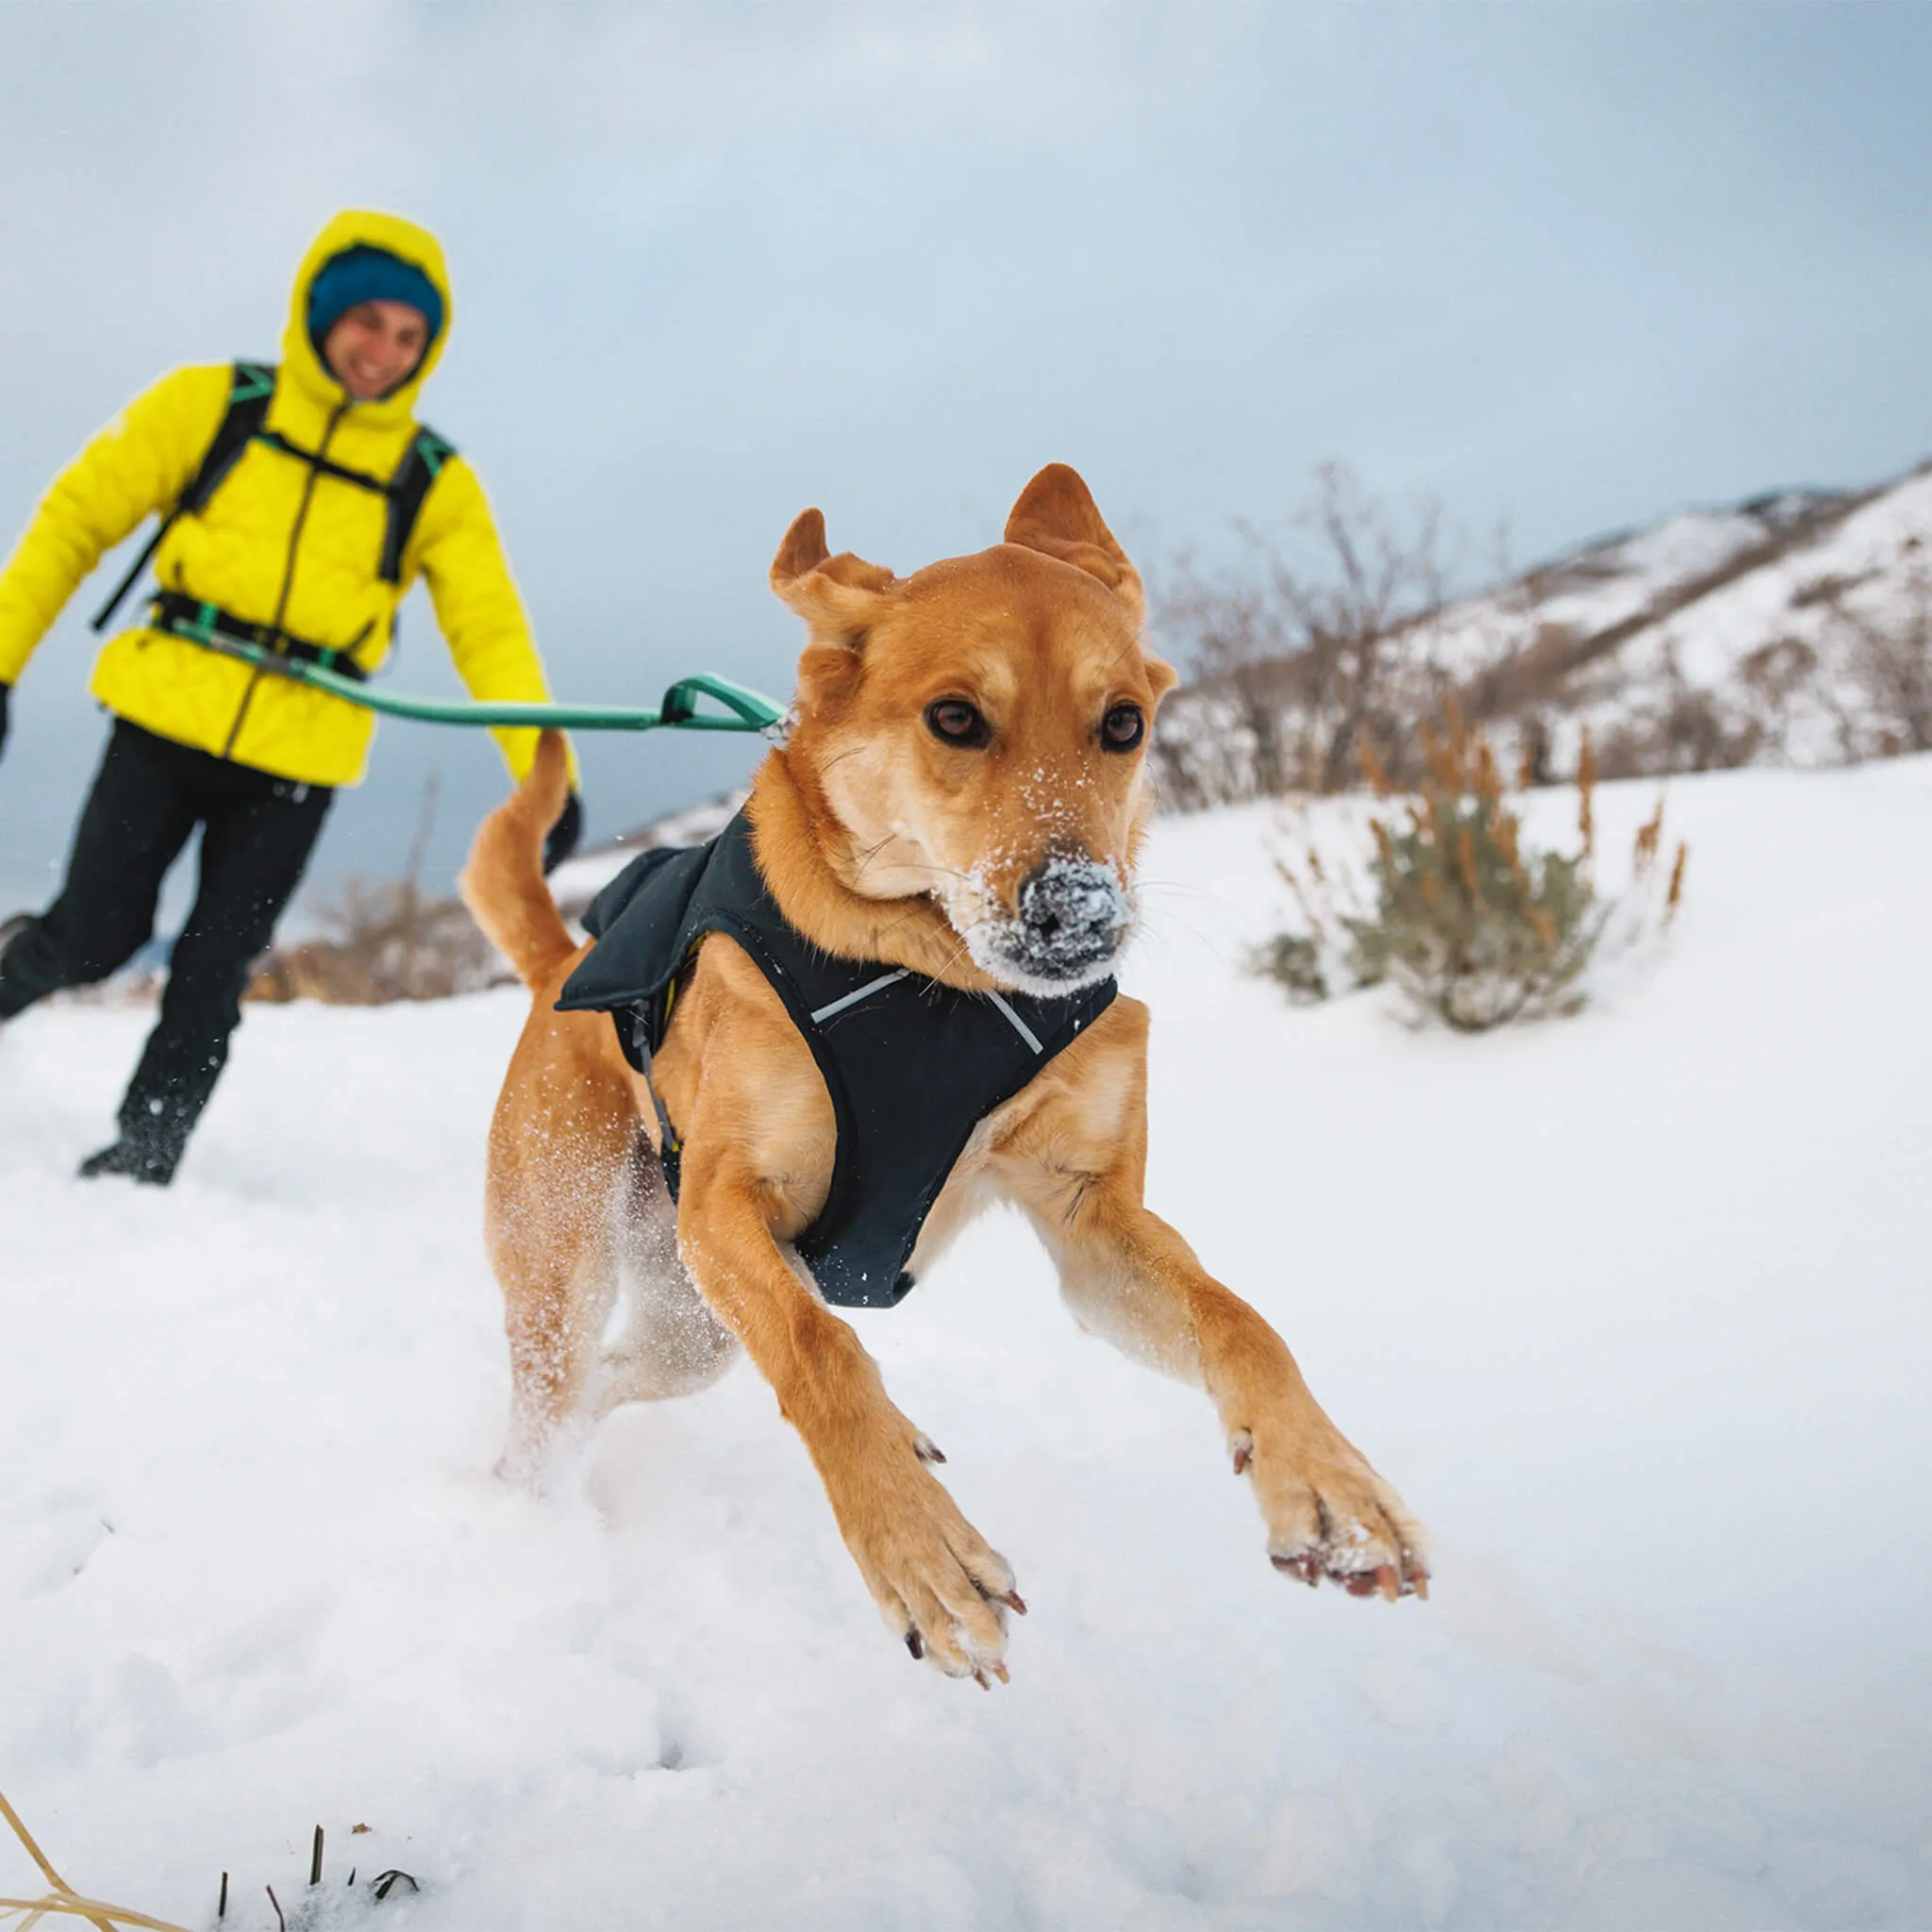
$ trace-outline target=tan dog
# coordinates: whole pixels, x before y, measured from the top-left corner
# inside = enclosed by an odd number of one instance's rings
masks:
[[[471,908],[536,995],[493,1120],[487,1235],[507,1300],[516,1405],[508,1462],[528,1470],[567,1418],[704,1386],[746,1348],[814,1460],[846,1543],[891,1630],[950,1674],[1005,1678],[1006,1607],[1023,1610],[1010,1567],[964,1518],[927,1466],[943,1458],[891,1399],[855,1333],[815,1292],[791,1247],[825,1205],[836,1140],[834,1113],[815,1061],[766,976],[729,937],[706,939],[677,999],[652,1076],[683,1149],[675,1223],[653,1153],[658,1129],[650,1089],[625,1062],[608,1015],[553,1011],[559,987],[579,958],[539,875],[539,849],[566,787],[560,741],[550,739],[530,779],[481,826],[463,884]],[[1148,805],[1143,741],[1174,673],[1143,649],[1141,583],[1074,472],[1056,464],[1027,485],[997,546],[899,578],[849,554],[829,557],[817,509],[796,519],[771,567],[774,590],[809,625],[790,741],[760,766],[748,809],[759,871],[791,925],[830,954],[899,966],[971,991],[1062,993],[1108,974],[1131,924],[1133,866]],[[1058,1266],[1063,1294],[1081,1324],[1150,1364],[1205,1387],[1219,1411],[1236,1470],[1252,1479],[1274,1564],[1314,1584],[1324,1574],[1358,1594],[1426,1593],[1421,1536],[1401,1503],[1314,1401],[1285,1344],[1253,1309],[1204,1272],[1184,1240],[1144,1207],[1146,1008],[1124,996],[975,1131],[923,1230],[912,1269],[921,1273],[972,1214],[1001,1197],[1024,1209]],[[633,1290],[630,1327],[617,1350],[598,1349],[621,1273]]]

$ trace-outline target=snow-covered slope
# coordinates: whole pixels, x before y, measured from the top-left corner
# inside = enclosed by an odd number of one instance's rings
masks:
[[[1404,1030],[1370,996],[1297,1011],[1230,963],[1273,914],[1265,808],[1162,824],[1147,856],[1151,927],[1129,977],[1156,1008],[1151,1197],[1291,1339],[1318,1391],[1434,1530],[1432,1602],[1366,1605],[1276,1576],[1205,1405],[1077,1334],[1022,1226],[987,1223],[898,1311],[857,1318],[901,1405],[944,1446],[955,1493],[1016,1567],[1033,1613],[1015,1628],[1012,1686],[988,1696],[913,1666],[879,1627],[802,1452],[748,1369],[700,1398],[610,1418],[559,1492],[539,1502],[494,1480],[508,1376],[477,1221],[484,1127],[524,1002],[512,992],[392,1009],[253,1008],[203,1135],[168,1194],[69,1180],[102,1134],[146,1016],[100,1007],[38,1010],[0,1041],[0,1784],[77,1885],[200,1928],[231,1872],[230,1928],[263,1928],[303,1890],[311,1824],[328,1827],[330,1880],[399,1865],[425,1889],[370,1910],[369,1924],[428,1928],[1241,1928],[1922,1926],[1932,1909],[1928,1817],[1927,1222],[1932,1059],[1923,985],[1932,947],[1932,759],[1823,775],[1742,773],[1676,785],[1671,818],[1691,842],[1690,898],[1668,948],[1626,962],[1583,1016],[1474,1041]],[[1606,849],[1620,847],[1651,792],[1617,786],[1599,800]],[[34,1877],[0,1845],[0,1894]]]
[[[1379,635],[1379,667],[1361,709],[1337,710],[1339,686],[1307,710],[1313,657],[1292,655],[1302,626],[1257,627],[1252,659],[1178,691],[1162,710],[1158,744],[1171,799],[1184,807],[1244,796],[1262,788],[1257,741],[1271,715],[1283,742],[1354,745],[1358,726],[1400,739],[1452,689],[1509,760],[1524,750],[1552,775],[1574,772],[1585,726],[1607,775],[1649,774],[1762,765],[1815,769],[1932,747],[1932,464],[1879,488],[1854,492],[1788,491],[1728,508],[1683,511],[1648,529],[1610,537]],[[1185,621],[1168,645],[1184,662],[1199,641]],[[1334,778],[1290,771],[1280,783],[1333,789]],[[1239,637],[1238,611],[1214,620]]]
[[[1648,531],[1591,546],[1447,612],[1434,642],[1443,663],[1468,676],[1514,654],[1541,654],[1540,703],[1574,725],[1589,723],[1600,746],[1626,739],[1635,758],[1674,765],[1757,762],[1817,767],[1911,746],[1870,684],[1866,634],[1897,637],[1914,623],[1932,622],[1932,469],[1921,470],[1877,491],[1837,494],[1790,492],[1729,509],[1683,513]],[[1653,744],[1673,708],[1705,716],[1709,743]]]

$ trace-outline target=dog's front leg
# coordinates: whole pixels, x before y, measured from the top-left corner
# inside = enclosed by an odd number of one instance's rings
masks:
[[[1143,1206],[1145,1009],[1124,998],[1017,1105],[993,1153],[994,1173],[1028,1213],[1059,1267],[1063,1295],[1083,1324],[1141,1360],[1207,1389],[1221,1417],[1236,1474],[1249,1476],[1267,1528],[1267,1548],[1274,1566],[1313,1585],[1325,1574],[1357,1595],[1427,1594],[1422,1532],[1398,1497],[1316,1402],[1287,1345],[1257,1311],[1206,1272],[1184,1238]]]
[[[1148,1210],[1120,1198],[1104,1184],[1091,1190],[1069,1218],[1063,1197],[1052,1221],[1036,1215],[1060,1263],[1064,1293],[1088,1325],[1127,1349],[1205,1387],[1219,1411],[1237,1474],[1249,1474],[1268,1532],[1268,1551],[1275,1566],[1314,1585],[1325,1574],[1357,1595],[1427,1593],[1421,1532],[1396,1494],[1333,1423],[1313,1396],[1286,1343],[1254,1309],[1205,1272],[1182,1237]]]
[[[788,1266],[772,1230],[791,1218],[773,1186],[731,1157],[706,1158],[702,1133],[688,1139],[679,1210],[679,1241],[687,1266],[720,1319],[737,1335],[775,1392],[781,1411],[800,1435],[821,1476],[841,1531],[887,1624],[916,1657],[925,1657],[950,1675],[1007,1679],[1005,1607],[1024,1611],[1011,1569],[980,1537],[927,1467],[940,1454],[888,1397],[876,1366],[850,1326],[834,1315]]]

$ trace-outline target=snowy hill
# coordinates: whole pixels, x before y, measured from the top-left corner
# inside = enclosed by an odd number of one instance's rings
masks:
[[[1819,766],[1912,748],[1886,695],[1874,688],[1874,640],[1902,640],[1932,621],[1932,470],[1922,469],[1880,490],[1850,493],[1790,492],[1723,510],[1683,513],[1648,531],[1595,544],[1448,612],[1441,630],[1444,660],[1470,675],[1487,658],[1536,659],[1542,704],[1574,723],[1590,724],[1611,767],[1699,768],[1755,762]]]
[[[749,1368],[696,1399],[613,1416],[545,1501],[495,1480],[508,1383],[498,1302],[477,1230],[484,1127],[525,1003],[508,991],[415,1008],[251,1008],[231,1072],[171,1192],[68,1178],[103,1133],[147,1015],[98,1006],[37,1010],[0,1038],[0,1784],[76,1885],[196,1928],[211,1924],[218,1873],[234,1874],[228,1927],[256,1932],[302,1894],[311,1824],[328,1827],[330,1881],[395,1865],[422,1880],[366,1922],[459,1932],[525,1928],[1258,1928],[1921,1926],[1932,1907],[1927,1857],[1931,1409],[1924,1401],[1932,1058],[1923,983],[1932,948],[1932,758],[1826,774],[1738,773],[1675,784],[1671,822],[1691,843],[1690,898],[1667,948],[1625,962],[1581,1017],[1473,1041],[1404,1029],[1369,995],[1299,1011],[1232,964],[1276,912],[1263,807],[1163,822],[1147,854],[1149,926],[1128,978],[1156,1008],[1150,1198],[1291,1340],[1319,1393],[1434,1531],[1433,1600],[1365,1605],[1276,1576],[1206,1405],[1078,1334],[1017,1221],[985,1224],[897,1311],[856,1317],[898,1401],[947,1450],[949,1485],[1015,1567],[1033,1613],[1015,1628],[1012,1687],[988,1695],[911,1666],[880,1628],[801,1449]],[[1653,791],[1626,784],[1601,794],[1604,850],[1622,849]],[[34,1876],[0,1843],[0,1894]]]
[[[1787,491],[1724,508],[1685,511],[1645,530],[1608,537],[1400,627],[1385,652],[1390,676],[1407,683],[1393,708],[1432,708],[1439,683],[1453,688],[1511,758],[1535,737],[1551,773],[1574,771],[1582,727],[1589,726],[1602,770],[1613,776],[1768,765],[1815,769],[1932,746],[1932,465],[1875,489],[1857,491]],[[1182,760],[1178,797],[1241,795],[1247,753],[1220,758],[1216,747],[1251,735],[1222,675],[1170,698],[1159,731]],[[1220,764],[1234,781],[1196,783],[1199,769]],[[1291,659],[1281,659],[1284,693],[1297,686]]]

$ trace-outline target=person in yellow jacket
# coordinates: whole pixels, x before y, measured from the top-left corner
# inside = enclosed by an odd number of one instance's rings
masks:
[[[371,712],[224,652],[237,641],[364,678],[389,655],[398,603],[420,575],[462,680],[478,700],[547,701],[547,681],[481,487],[468,464],[413,416],[417,396],[448,342],[453,305],[442,252],[426,230],[392,215],[349,210],[325,226],[298,271],[279,366],[193,366],[171,373],[126,408],[55,481],[0,575],[0,745],[4,745],[9,691],[42,636],[100,558],[154,512],[167,519],[153,558],[158,586],[143,623],[112,638],[99,655],[90,689],[114,719],[106,755],[81,816],[61,892],[41,916],[10,922],[0,955],[0,1024],[54,990],[104,978],[151,939],[160,882],[198,824],[203,833],[194,908],[174,949],[159,1015],[119,1111],[119,1137],[79,1170],[166,1185],[225,1061],[248,973],[302,875],[336,789],[361,778],[375,725]],[[545,852],[553,865],[576,842],[582,812],[575,788]],[[535,758],[534,730],[496,733],[514,777]]]

